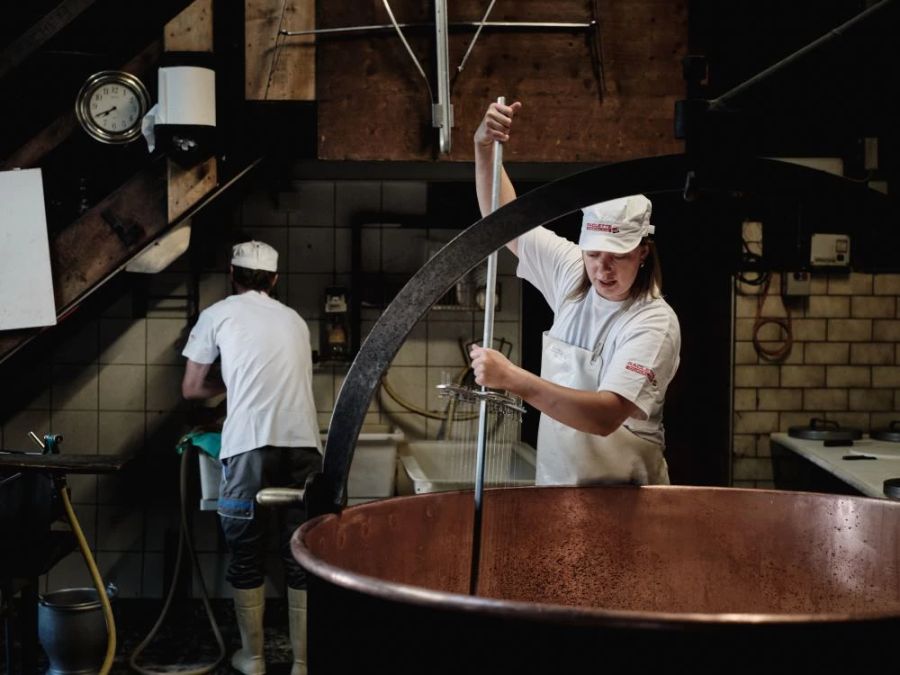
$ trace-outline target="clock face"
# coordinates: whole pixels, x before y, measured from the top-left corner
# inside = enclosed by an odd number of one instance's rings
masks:
[[[91,95],[89,101],[90,116],[98,127],[109,132],[122,132],[131,128],[138,122],[141,115],[141,107],[137,93],[133,89],[122,84],[110,83],[98,87]]]
[[[140,135],[142,119],[149,107],[149,94],[141,81],[129,73],[118,71],[102,71],[89,77],[78,94],[75,107],[76,117],[84,129],[90,136],[99,141],[112,144],[127,143],[137,139]]]

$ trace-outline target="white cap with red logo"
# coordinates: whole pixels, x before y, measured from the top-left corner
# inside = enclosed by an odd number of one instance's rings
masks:
[[[636,248],[643,238],[654,233],[655,228],[650,222],[652,203],[644,195],[632,195],[627,197],[594,204],[583,209],[582,225],[579,246],[582,250],[618,253],[627,253]]]
[[[277,272],[278,253],[274,248],[263,242],[253,240],[240,243],[233,246],[231,264],[235,266],[253,270],[262,270],[272,272]]]

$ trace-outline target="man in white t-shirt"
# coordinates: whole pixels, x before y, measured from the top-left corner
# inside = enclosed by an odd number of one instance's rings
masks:
[[[661,274],[650,219],[652,204],[641,194],[587,206],[583,211],[581,236],[577,245],[539,226],[506,245],[519,259],[517,274],[539,289],[554,311],[554,324],[544,337],[540,377],[512,364],[500,352],[475,346],[470,353],[477,384],[513,392],[541,411],[537,451],[536,483],[574,485],[621,482],[667,484],[669,480],[665,459],[662,412],[666,389],[679,366],[680,328],[676,315],[661,295]],[[476,187],[483,216],[490,212],[493,143],[507,141],[513,118],[522,105],[517,102],[509,106],[492,103],[475,135]],[[515,199],[515,192],[506,173],[501,171],[500,205]]]
[[[277,280],[277,251],[263,242],[247,241],[233,247],[230,274],[235,293],[202,311],[182,353],[187,359],[182,388],[185,399],[203,399],[226,392],[227,414],[223,429],[220,456],[224,468],[217,511],[231,556],[226,577],[231,584],[242,646],[231,658],[232,666],[247,675],[262,675],[266,670],[263,656],[264,562],[268,509],[256,507],[255,494],[265,487],[304,487],[307,476],[321,468],[321,445],[312,388],[312,359],[308,326],[298,314],[269,295]],[[306,516],[302,508],[279,510],[281,555],[288,587],[290,633],[295,660],[291,675],[306,673],[306,576],[291,554],[289,538]],[[212,365],[221,357],[221,377],[211,376]]]

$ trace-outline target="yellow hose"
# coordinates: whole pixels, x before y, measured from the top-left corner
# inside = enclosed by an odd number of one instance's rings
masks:
[[[104,660],[98,675],[108,675],[112,667],[116,649],[116,629],[110,601],[106,592],[103,582],[84,535],[73,509],[68,493],[68,488],[64,483],[60,488],[60,492],[67,517],[78,542],[80,550],[89,570],[101,603],[108,633],[107,648]]]

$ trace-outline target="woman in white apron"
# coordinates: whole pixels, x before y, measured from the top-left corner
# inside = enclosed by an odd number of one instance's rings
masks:
[[[497,351],[476,346],[470,351],[477,384],[514,393],[542,412],[539,426],[536,482],[540,485],[579,485],[609,483],[668,484],[662,415],[665,392],[679,364],[680,330],[676,315],[661,296],[661,274],[650,221],[652,203],[642,195],[634,195],[583,208],[581,236],[577,245],[540,226],[506,245],[519,259],[517,275],[534,284],[554,310],[554,324],[544,335],[540,377],[513,364]],[[509,106],[492,102],[475,135],[476,186],[482,214],[490,213],[493,142],[507,142],[513,118],[522,106],[517,102]],[[501,205],[515,199],[515,192],[504,170],[502,174]]]

